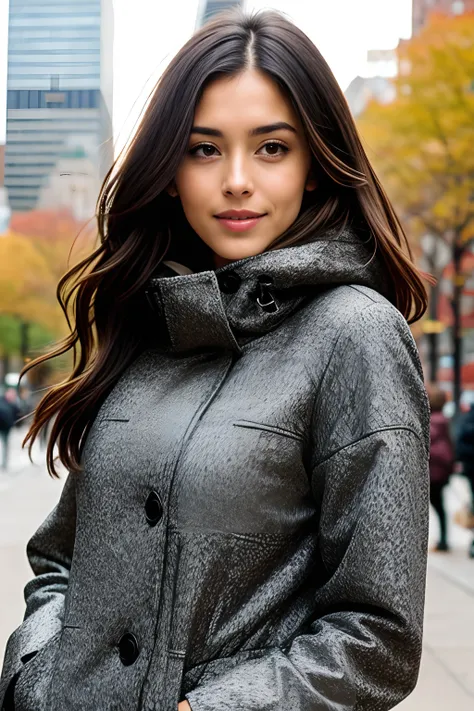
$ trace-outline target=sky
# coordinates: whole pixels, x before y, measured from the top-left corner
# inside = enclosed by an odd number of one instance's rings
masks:
[[[149,94],[164,68],[194,30],[198,0],[174,0],[170,2],[143,0],[114,0],[115,30],[114,53],[114,93],[113,116],[114,141],[117,152],[128,139],[134,128]],[[273,8],[283,11],[301,27],[318,47],[329,64],[344,91],[355,76],[366,74],[366,55],[368,49],[388,49],[396,46],[400,37],[409,38],[411,29],[411,0],[245,0],[248,9]],[[8,0],[0,0],[0,143],[5,142],[6,85],[8,21]]]

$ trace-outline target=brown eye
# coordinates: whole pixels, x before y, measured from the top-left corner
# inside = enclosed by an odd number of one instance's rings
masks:
[[[284,145],[280,143],[276,142],[270,142],[262,146],[261,150],[265,149],[266,153],[263,154],[269,157],[277,157],[283,154],[288,152],[289,149]]]
[[[274,144],[267,144],[266,148],[267,148],[268,153],[272,155],[278,153],[278,152],[280,149],[280,145],[278,144],[272,143]]]
[[[196,156],[202,158],[212,157],[216,148],[210,144],[201,144],[196,146],[189,151],[190,155]],[[199,153],[200,150],[203,153]]]

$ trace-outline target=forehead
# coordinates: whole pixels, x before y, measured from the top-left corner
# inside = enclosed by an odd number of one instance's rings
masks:
[[[264,73],[257,70],[248,70],[237,76],[218,78],[208,85],[203,93],[201,100],[196,108],[194,120],[195,124],[218,128],[225,131],[226,126],[230,129],[236,129],[241,128],[246,131],[251,128],[277,121],[286,121],[298,128],[299,122],[298,117],[291,104],[274,80]]]

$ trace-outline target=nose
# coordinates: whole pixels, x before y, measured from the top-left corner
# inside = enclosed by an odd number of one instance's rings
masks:
[[[246,195],[250,195],[254,192],[253,181],[250,172],[250,167],[244,156],[240,155],[235,155],[226,162],[224,179],[223,180],[223,193],[227,195],[239,196]]]

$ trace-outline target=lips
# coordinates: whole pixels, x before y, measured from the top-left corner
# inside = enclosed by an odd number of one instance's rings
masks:
[[[263,216],[267,213],[260,213],[248,210],[240,210],[233,209],[224,211],[214,216],[219,219],[244,220],[255,219]]]
[[[242,221],[240,220],[256,219],[257,216],[253,217],[248,216],[244,217],[236,218],[238,217],[220,217],[219,215],[219,219],[225,219],[238,220]]]
[[[248,211],[227,211],[215,216],[219,221],[223,228],[235,232],[245,232],[254,228],[262,220],[265,215]]]

